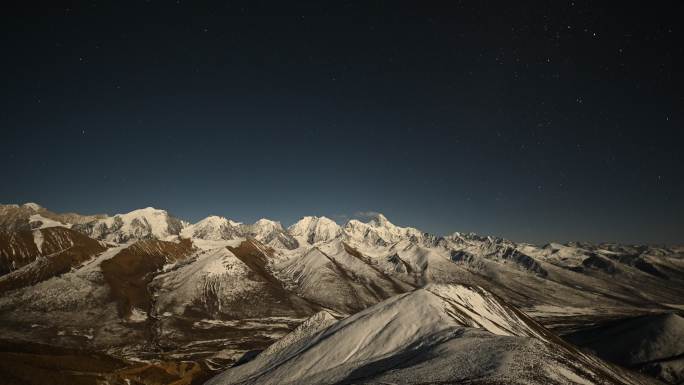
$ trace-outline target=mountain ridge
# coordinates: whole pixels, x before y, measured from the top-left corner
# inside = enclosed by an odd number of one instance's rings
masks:
[[[261,218],[251,225],[236,221],[220,215],[213,214],[194,222],[190,222],[169,214],[167,210],[155,208],[151,206],[113,215],[103,214],[90,214],[84,215],[72,212],[57,214],[34,202],[29,202],[22,204],[0,204],[0,219],[4,218],[11,209],[30,210],[36,213],[45,212],[50,214],[49,220],[55,217],[63,220],[62,224],[67,225],[83,224],[101,219],[130,216],[138,212],[151,211],[164,212],[171,218],[180,221],[183,225],[180,230],[173,230],[171,235],[178,235],[184,229],[213,218],[225,218],[232,227],[253,226],[257,228],[267,224],[272,224],[287,231],[294,230],[304,221],[308,223],[311,219],[325,221],[331,223],[331,227],[336,227],[349,230],[360,226],[364,231],[368,228],[380,229],[387,239],[382,237],[386,244],[401,238],[409,238],[420,239],[424,237],[432,238],[433,243],[442,240],[484,241],[533,246],[543,248],[556,244],[577,246],[588,245],[594,247],[605,247],[609,249],[613,247],[643,247],[684,250],[684,244],[676,244],[666,245],[655,243],[631,243],[574,241],[560,242],[548,241],[544,243],[537,244],[526,242],[515,242],[502,237],[491,235],[480,235],[476,233],[456,231],[443,234],[437,234],[426,232],[410,226],[404,227],[392,223],[386,216],[381,213],[365,216],[366,222],[352,218],[341,224],[325,216],[305,215],[288,226],[282,225],[280,221],[267,218]],[[0,222],[0,230],[11,230],[13,226]],[[50,228],[57,225],[49,224]],[[302,231],[296,230],[297,235]]]

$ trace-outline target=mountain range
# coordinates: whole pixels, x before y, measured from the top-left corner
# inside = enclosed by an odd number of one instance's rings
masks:
[[[0,205],[0,357],[0,376],[13,384],[46,383],[46,378],[67,383],[162,383],[201,383],[208,379],[213,384],[254,383],[329,384],[346,383],[559,383],[679,383],[684,379],[683,350],[682,329],[681,316],[684,305],[684,246],[669,246],[571,243],[525,244],[489,236],[458,232],[443,236],[395,225],[380,213],[365,221],[351,220],[343,226],[326,217],[306,216],[287,228],[267,218],[248,224],[213,215],[193,224],[151,207],[115,215],[58,214],[31,202],[23,205]],[[610,344],[616,329],[626,337],[618,355]]]

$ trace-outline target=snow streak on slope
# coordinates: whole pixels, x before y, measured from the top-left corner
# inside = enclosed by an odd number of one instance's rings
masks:
[[[487,291],[479,287],[468,287],[457,285],[428,285],[426,290],[443,300],[447,304],[452,305],[451,309],[444,309],[448,314],[464,326],[484,329],[494,334],[502,335],[534,337],[543,340],[548,340],[551,334],[545,331],[520,312],[504,303]]]
[[[29,223],[32,228],[39,229],[47,228],[52,227],[63,227],[70,228],[73,226],[70,224],[68,224],[47,218],[46,218],[39,214],[34,214],[29,217]]]
[[[38,252],[42,254],[42,247],[44,240],[43,233],[39,230],[34,230],[33,232],[33,236],[34,242],[38,251]]]
[[[260,354],[262,357],[271,356],[279,354],[286,349],[292,350],[294,347],[300,344],[306,344],[308,339],[318,332],[327,328],[339,320],[329,311],[323,310],[309,317],[290,333],[275,342],[262,352]]]

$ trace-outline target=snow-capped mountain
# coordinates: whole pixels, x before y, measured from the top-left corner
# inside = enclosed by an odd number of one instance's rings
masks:
[[[268,246],[278,249],[293,249],[298,246],[297,242],[287,230],[278,222],[263,218],[257,221],[253,224],[244,224],[240,222],[236,222],[226,218],[217,216],[210,216],[194,224],[186,225],[180,232],[180,237],[213,241],[244,239],[250,237],[255,239]]]
[[[323,242],[330,241],[343,235],[343,230],[337,223],[327,217],[305,216],[297,222],[289,227],[288,226],[288,231],[291,235],[300,240],[311,245]]]
[[[5,205],[0,205],[0,231],[10,231],[27,230],[39,228],[58,227],[70,227],[74,224],[81,224],[106,217],[103,215],[83,215],[72,213],[65,213],[59,214],[52,212],[36,203],[30,202],[20,205],[15,204]]]
[[[149,239],[158,239],[162,240],[180,234],[181,230],[188,224],[170,215],[164,210],[156,209],[148,206],[147,208],[136,210],[123,214],[117,214],[111,217],[103,218],[83,224],[75,224],[73,228],[97,239],[118,243],[124,243],[132,240]]]
[[[643,384],[645,379],[615,368],[596,358],[578,352],[565,344],[543,327],[481,288],[455,285],[430,285],[410,293],[396,296],[358,313],[338,321],[328,313],[319,313],[277,344],[268,349],[246,364],[230,369],[209,381],[208,385],[249,384],[367,384],[460,383],[475,379],[480,383],[533,384],[563,384],[572,383],[595,384]]]
[[[390,222],[384,215],[377,213],[367,222],[363,222],[353,219],[348,222],[344,228],[346,234],[352,242],[380,246],[386,246],[404,239],[408,239],[414,242],[421,243],[425,242],[430,238],[428,234],[424,233],[417,229],[410,227],[403,227],[397,226]]]
[[[252,237],[264,244],[271,247],[279,249],[294,249],[298,247],[298,243],[296,239],[284,229],[280,222],[263,218],[250,225],[243,225],[242,227],[244,234]]]
[[[217,216],[210,216],[194,224],[188,225],[180,231],[180,236],[186,238],[192,238],[215,241],[222,240],[233,240],[244,236],[243,232],[241,228],[241,223],[235,222],[226,218]]]

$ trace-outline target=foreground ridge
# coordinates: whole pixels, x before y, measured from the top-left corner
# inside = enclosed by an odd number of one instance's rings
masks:
[[[616,368],[569,346],[533,320],[480,287],[432,284],[415,291],[390,298],[361,312],[338,321],[325,312],[317,314],[290,335],[286,336],[272,349],[268,349],[246,364],[229,370],[206,383],[210,385],[247,384],[303,384],[390,383],[394,384],[449,383],[477,379],[477,383],[562,384],[570,382],[592,384],[640,384],[647,380]]]

